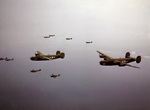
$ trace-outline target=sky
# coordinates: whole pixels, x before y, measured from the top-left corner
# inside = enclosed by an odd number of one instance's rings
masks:
[[[0,57],[4,58],[6,57],[15,59],[9,62],[4,61],[0,61],[0,109],[7,110],[64,110],[68,109],[73,110],[123,110],[150,110],[150,76],[149,72],[150,58],[150,13],[150,0],[0,0]],[[98,50],[112,57],[124,57],[126,52],[130,52],[133,57],[140,55],[142,56],[142,60],[140,64],[132,63],[132,65],[139,66],[141,69],[137,69],[129,67],[120,67],[116,66],[108,67],[99,65],[100,58],[96,50]],[[40,51],[45,54],[55,54],[57,50],[65,53],[65,58],[49,61],[44,61],[38,62],[30,60],[30,57],[34,55],[36,51]],[[30,73],[31,69],[40,69],[43,71],[36,73]],[[54,79],[50,77],[50,74],[60,74],[60,77]],[[47,36],[51,34],[55,34],[55,36],[45,40],[43,36]],[[73,39],[69,41],[65,41],[67,37],[72,37]],[[93,44],[86,44],[86,41],[93,41]]]

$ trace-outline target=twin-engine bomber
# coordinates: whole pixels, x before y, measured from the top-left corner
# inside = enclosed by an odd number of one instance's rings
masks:
[[[58,51],[56,51],[56,55],[48,55],[50,54],[46,55],[45,55],[39,51],[38,51],[34,54],[36,55],[30,58],[32,61],[41,61],[48,60],[52,60],[60,58],[63,59],[65,57],[65,53]]]
[[[102,58],[103,58],[105,59],[99,62],[101,66],[102,65],[105,66],[110,66],[117,65],[121,67],[122,66],[127,66],[136,68],[140,68],[141,67],[133,66],[129,64],[128,63],[136,61],[136,63],[140,63],[141,61],[141,56],[137,56],[136,58],[130,57],[130,53],[128,51],[125,55],[125,58],[113,58],[99,51],[96,51],[99,53],[99,57]]]

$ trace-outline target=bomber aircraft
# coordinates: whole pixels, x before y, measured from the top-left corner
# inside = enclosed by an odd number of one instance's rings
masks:
[[[32,69],[31,72],[38,72],[42,70],[40,69],[36,70]]]
[[[29,58],[33,61],[39,61],[48,60],[52,60],[60,58],[63,59],[65,57],[65,53],[58,51],[57,50],[56,55],[48,55],[50,54],[46,55],[45,55],[39,51],[38,50],[36,54],[35,52],[35,56]]]
[[[15,59],[11,58],[11,59],[6,57],[5,60],[6,61],[11,61]]]
[[[66,38],[66,40],[72,40],[72,38]]]
[[[88,41],[85,43],[89,44],[94,42],[93,41]]]
[[[125,58],[113,58],[99,51],[96,51],[99,53],[99,57],[102,58],[103,58],[105,59],[99,62],[101,64],[99,65],[105,66],[109,66],[118,65],[119,67],[126,66],[137,68],[139,68],[141,67],[133,66],[129,64],[128,63],[136,61],[136,63],[140,63],[141,61],[141,56],[137,56],[136,58],[130,57],[130,53],[128,51],[125,55]]]
[[[48,38],[56,36],[54,35],[50,35],[48,36],[44,36],[44,38]]]
[[[60,76],[60,74],[51,74],[50,77],[55,78]]]

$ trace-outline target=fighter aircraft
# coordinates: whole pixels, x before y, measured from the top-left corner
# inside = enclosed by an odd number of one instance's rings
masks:
[[[127,66],[136,68],[140,68],[141,67],[133,66],[129,64],[128,63],[136,61],[136,63],[140,63],[141,61],[141,56],[137,56],[136,58],[130,57],[130,53],[128,51],[125,55],[125,58],[113,58],[99,51],[96,51],[99,53],[99,57],[102,58],[103,58],[105,59],[99,62],[101,64],[99,65],[106,66],[110,66],[117,65],[121,67],[122,66]]]
[[[56,55],[48,55],[50,54],[46,55],[45,55],[39,51],[38,50],[36,54],[35,52],[35,56],[29,58],[33,61],[39,61],[48,60],[52,60],[60,58],[63,59],[65,57],[65,53],[58,51],[57,50]]]
[[[44,36],[44,38],[48,38],[56,36],[54,35],[50,35],[48,36]]]
[[[85,42],[88,44],[93,43],[93,41],[88,42],[90,41]]]
[[[60,74],[51,74],[50,77],[55,78],[60,76]]]
[[[72,40],[72,38],[66,38],[66,40]]]
[[[42,70],[40,69],[36,70],[32,69],[31,72],[38,72]]]
[[[15,59],[11,58],[11,59],[6,57],[5,60],[6,61],[11,61]]]

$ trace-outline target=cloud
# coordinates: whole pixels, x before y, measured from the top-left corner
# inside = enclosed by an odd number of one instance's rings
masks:
[[[134,51],[132,51],[131,54],[136,54],[136,52]]]
[[[149,56],[145,55],[147,56],[142,56],[145,58],[150,59],[150,56]]]

